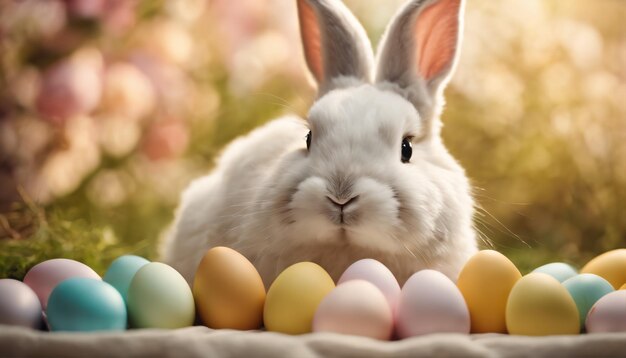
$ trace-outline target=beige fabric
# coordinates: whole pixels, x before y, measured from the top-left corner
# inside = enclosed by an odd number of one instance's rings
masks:
[[[591,356],[608,357],[617,356],[626,357],[626,333],[569,336],[533,337],[511,336],[494,334],[476,335],[438,334],[391,342],[382,342],[359,337],[330,334],[311,334],[299,336],[291,336],[268,332],[248,332],[225,330],[212,330],[205,327],[193,327],[171,331],[163,330],[134,330],[116,333],[54,333],[40,332],[14,327],[0,326],[0,357],[158,357],[303,357],[468,357],[576,357]]]

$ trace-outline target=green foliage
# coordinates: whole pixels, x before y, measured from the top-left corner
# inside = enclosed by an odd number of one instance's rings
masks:
[[[83,215],[75,210],[62,210],[51,208],[47,213],[47,218],[43,218],[44,213],[38,213],[42,218],[35,223],[36,227],[33,234],[29,238],[19,239],[6,239],[0,240],[0,277],[7,278],[21,279],[30,268],[43,261],[55,258],[66,258],[81,261],[103,275],[109,263],[116,257],[126,253],[135,252],[140,254],[147,251],[142,243],[132,244],[126,243],[122,244],[110,226],[95,226],[86,220]]]

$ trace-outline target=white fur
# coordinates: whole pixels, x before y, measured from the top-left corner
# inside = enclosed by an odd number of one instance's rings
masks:
[[[402,284],[412,273],[425,268],[437,269],[454,279],[467,258],[476,251],[475,234],[472,226],[473,204],[468,181],[463,170],[446,150],[439,135],[438,106],[420,115],[419,108],[402,87],[387,81],[377,84],[343,81],[347,85],[327,91],[311,108],[306,122],[294,117],[280,118],[231,143],[226,149],[212,173],[193,182],[183,194],[172,232],[163,245],[163,260],[178,270],[191,283],[197,266],[207,249],[219,245],[231,247],[246,256],[258,269],[267,287],[285,267],[300,261],[312,261],[322,265],[336,280],[352,262],[362,258],[374,258],[387,265]],[[404,137],[412,137],[413,155],[409,163],[401,162],[401,144]],[[313,135],[310,151],[306,150],[305,137],[310,128]],[[355,200],[340,210],[330,199],[342,203],[356,196]],[[436,102],[436,98],[423,98],[424,102]]]

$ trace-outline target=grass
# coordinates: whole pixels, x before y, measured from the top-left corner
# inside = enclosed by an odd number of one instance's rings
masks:
[[[0,232],[0,277],[21,280],[29,269],[43,261],[55,258],[64,258],[76,260],[82,262],[95,270],[98,274],[103,275],[111,261],[119,256],[132,253],[151,258],[155,258],[152,242],[140,241],[130,243],[120,240],[114,229],[111,225],[98,225],[86,220],[81,210],[66,208],[58,205],[44,209],[30,204],[15,204],[13,209],[10,213],[3,215],[5,224]],[[14,224],[18,221],[22,222],[21,232],[14,229],[8,230],[7,224]]]

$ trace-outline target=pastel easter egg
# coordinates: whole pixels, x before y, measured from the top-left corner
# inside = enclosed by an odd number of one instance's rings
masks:
[[[195,305],[191,289],[183,277],[173,268],[165,264],[157,262],[151,262],[139,269],[133,278],[129,286],[127,300],[130,322],[132,327],[141,328],[162,328],[169,329],[180,328],[193,325],[195,317]]]
[[[516,282],[522,277],[520,272],[510,260],[500,253],[492,250],[481,250],[468,260],[459,274],[457,285],[464,298],[469,310],[471,319],[471,331],[475,333],[485,333],[489,332],[506,333],[506,322],[505,318],[506,306],[510,291]]]
[[[349,266],[339,279],[337,285],[339,285],[352,280],[364,280],[370,282],[382,292],[392,310],[395,311],[401,290],[400,286],[393,274],[387,267],[378,261],[373,259],[362,259]]]
[[[555,335],[578,334],[580,330],[578,309],[575,302],[565,287],[560,284],[554,277],[543,273],[531,273],[518,280],[511,290],[506,307],[506,319],[507,329],[510,334],[536,336]]]
[[[268,290],[264,308],[264,318],[265,328],[270,331],[280,332],[290,334],[302,334],[311,332],[313,318],[321,301],[335,286],[331,276],[320,266],[311,262],[301,262],[290,266],[280,273]]]
[[[24,277],[24,283],[28,285],[37,295],[44,311],[46,311],[48,298],[52,290],[61,282],[69,278],[80,277],[101,280],[100,276],[92,269],[83,263],[69,259],[59,258],[45,261],[38,264],[31,268]]]
[[[586,320],[586,329],[588,333],[622,332],[626,332],[626,290],[619,290],[607,294],[598,300],[590,310]]]
[[[204,324],[212,328],[225,328],[245,330],[258,329],[263,323],[263,311],[266,294],[264,284],[259,274],[250,261],[234,250],[224,247],[216,247],[207,251],[197,269],[193,284],[193,293],[198,312]]]
[[[581,328],[584,327],[585,322],[588,312],[595,303],[597,301],[602,297],[607,294],[614,291],[612,285],[607,281],[599,276],[592,274],[580,274],[569,279],[562,283],[564,287],[568,290],[575,302],[579,312],[579,317]]]
[[[590,261],[582,268],[581,273],[591,273],[602,277],[612,284],[615,289],[617,289],[626,283],[626,249],[617,249],[615,250],[609,251],[596,257]]]
[[[313,332],[330,332],[362,336],[382,340],[390,340],[393,330],[393,320],[392,311],[387,299],[377,287],[368,281],[360,280],[350,280],[339,285],[328,294],[321,302],[316,311],[313,322]]]
[[[0,279],[0,325],[11,325],[37,329],[42,326],[42,311],[40,302],[37,296],[29,286],[19,281],[11,279]]]
[[[46,312],[49,326],[52,331],[116,331],[125,330],[127,326],[127,313],[123,298],[115,288],[107,283],[97,279],[76,277],[68,279],[56,286],[50,295]]]
[[[127,301],[127,295],[130,284],[134,276],[139,269],[150,262],[142,257],[131,255],[124,255],[116,259],[111,263],[104,276],[103,280],[111,285],[118,290],[118,291],[122,296],[125,302]]]
[[[470,318],[469,311],[461,293],[453,282],[446,276],[438,271],[430,270],[422,270],[412,275],[407,281],[402,289],[396,314],[396,320],[398,335],[402,338],[432,333],[470,333]]]
[[[562,262],[556,262],[552,263],[548,263],[533,270],[532,272],[539,273],[544,273],[549,275],[553,277],[559,281],[559,282],[563,282],[568,279],[577,275],[578,273],[576,269],[570,265]]]

